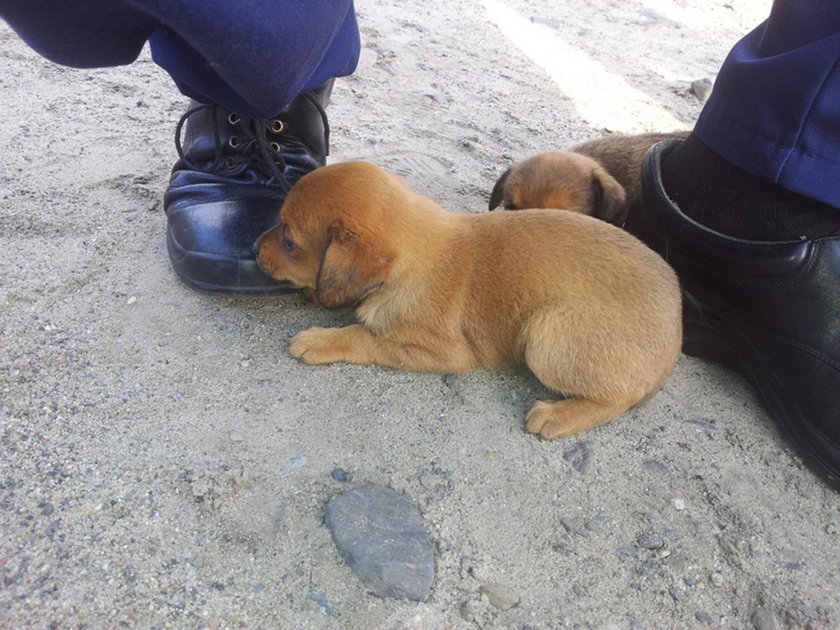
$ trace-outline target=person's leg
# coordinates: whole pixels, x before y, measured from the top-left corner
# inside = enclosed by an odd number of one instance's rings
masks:
[[[249,0],[245,3],[222,0],[91,0],[76,3],[59,0],[0,0],[0,16],[37,52],[57,64],[85,68],[125,65],[135,60],[148,39],[155,62],[165,69],[185,95],[204,103],[215,103],[249,117],[270,118],[281,111],[303,92],[318,87],[331,78],[351,74],[356,66],[360,47],[358,29],[352,0],[297,2],[286,0]]]
[[[34,50],[49,60],[62,65],[80,68],[88,68],[124,65],[136,60],[151,33],[159,26],[155,19],[116,0],[87,0],[83,2],[68,2],[53,0],[0,0],[0,16]]]
[[[776,1],[769,19],[740,41],[731,51],[721,69],[713,91],[690,137],[663,162],[663,179],[684,212],[713,228],[731,236],[772,240],[830,235],[840,230],[840,188],[837,184],[840,171],[840,24],[840,3]]]
[[[827,0],[775,0],[769,19],[738,43],[729,54],[716,80],[714,89],[694,129],[694,134],[706,145],[727,160],[752,174],[810,198],[840,207],[840,187],[837,182],[840,165],[840,41],[840,3]]]
[[[322,84],[331,78],[351,74],[356,66],[359,50],[359,37],[352,0],[296,2],[285,0],[249,0],[245,2],[231,2],[226,0],[125,0],[132,6],[159,21],[162,25],[150,38],[153,59],[169,72],[183,93],[200,102],[219,104],[242,115],[257,118],[269,118],[280,112],[300,94]]]
[[[776,0],[770,19],[736,46],[721,69],[714,91],[693,133],[686,141],[668,141],[652,148],[643,165],[642,203],[628,220],[627,228],[662,254],[679,274],[684,296],[684,352],[718,361],[735,369],[753,385],[761,401],[807,464],[840,489],[840,207],[840,172],[836,167],[840,149],[840,5],[833,2],[798,2]]]

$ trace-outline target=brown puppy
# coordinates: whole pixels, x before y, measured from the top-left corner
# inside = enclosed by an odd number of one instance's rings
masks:
[[[628,204],[632,205],[639,197],[641,185],[641,173],[643,161],[649,150],[654,144],[667,139],[684,139],[689,135],[689,131],[674,131],[662,133],[649,133],[632,135],[614,134],[590,140],[572,148],[571,151],[591,157],[604,167],[623,187],[626,191]]]
[[[569,152],[549,152],[536,155],[513,165],[498,179],[492,191],[489,203],[490,211],[501,205],[507,210],[517,210],[525,208],[545,208],[564,209],[595,217],[619,225],[623,222],[626,206],[624,188],[596,160],[581,154]]]
[[[681,349],[681,301],[675,274],[663,260],[634,237],[606,223],[579,214],[549,210],[472,214],[452,214],[415,192],[401,179],[369,163],[349,162],[320,168],[303,177],[288,194],[280,215],[281,223],[261,236],[257,242],[259,263],[270,276],[309,290],[322,305],[331,308],[354,304],[360,323],[342,328],[312,328],[296,334],[290,342],[290,354],[310,364],[343,362],[447,373],[524,362],[547,387],[574,396],[568,400],[536,402],[527,415],[527,430],[551,438],[567,436],[612,419],[654,393],[671,373]]]
[[[551,208],[572,210],[595,217],[620,226],[639,201],[642,162],[650,147],[662,140],[670,138],[685,138],[689,132],[676,131],[668,133],[651,133],[635,135],[614,134],[591,140],[577,146],[566,152],[552,152],[540,154],[514,164],[499,178],[491,194],[489,206],[490,211],[502,204],[507,208]]]

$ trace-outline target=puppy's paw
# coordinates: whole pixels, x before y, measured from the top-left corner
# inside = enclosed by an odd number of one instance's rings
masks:
[[[323,364],[335,362],[339,360],[333,347],[333,338],[335,329],[314,327],[295,334],[289,341],[289,351],[291,355],[307,364]]]
[[[540,435],[545,439],[554,439],[562,437],[567,437],[579,432],[584,428],[579,421],[575,421],[575,417],[570,417],[570,407],[574,407],[573,400],[562,400],[560,401],[539,401],[534,404],[528,413],[526,419],[526,428],[528,432]]]
[[[626,410],[638,401],[639,397],[630,397],[606,402],[590,400],[583,398],[572,398],[556,401],[539,401],[533,405],[527,416],[526,423],[526,429],[532,433],[539,434],[546,439],[552,439],[571,436],[585,430],[611,420]]]

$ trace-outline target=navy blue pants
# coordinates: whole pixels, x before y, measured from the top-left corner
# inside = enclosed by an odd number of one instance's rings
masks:
[[[148,40],[154,61],[171,75],[181,92],[199,101],[217,103],[247,116],[265,118],[276,115],[300,93],[324,83],[328,78],[352,74],[357,64],[361,44],[352,0],[0,0],[0,16],[38,53],[58,64],[82,68],[123,65],[134,61]]]
[[[775,0],[769,19],[734,46],[721,68],[712,93],[695,126],[694,132],[700,140],[732,163],[757,176],[775,182],[788,189],[840,208],[840,0]]]

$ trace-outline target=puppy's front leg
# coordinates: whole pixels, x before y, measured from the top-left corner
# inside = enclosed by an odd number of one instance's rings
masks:
[[[340,362],[357,363],[370,363],[366,359],[369,355],[370,335],[364,327],[357,324],[341,328],[325,328],[315,327],[299,332],[292,337],[289,343],[289,352],[295,357],[308,364],[324,364]]]
[[[414,333],[409,343],[388,335],[375,336],[364,325],[354,324],[343,328],[311,328],[298,333],[290,340],[289,349],[292,355],[308,364],[323,364],[341,362],[357,364],[373,364],[416,371],[445,372],[462,372],[473,368],[470,356],[456,343],[452,343],[435,336]]]

